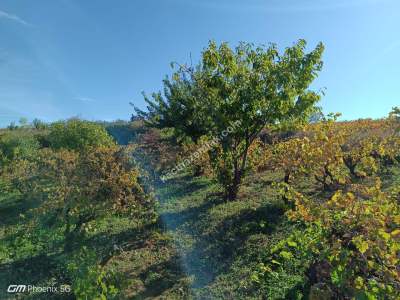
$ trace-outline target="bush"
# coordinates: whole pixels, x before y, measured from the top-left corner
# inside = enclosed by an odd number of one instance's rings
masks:
[[[60,149],[62,148],[71,150],[84,151],[91,147],[102,146],[110,146],[115,144],[111,136],[107,132],[103,126],[92,122],[75,119],[66,121],[62,121],[54,123],[50,126],[50,132],[48,138],[52,149]]]
[[[112,282],[115,281],[112,274],[107,274],[102,268],[99,263],[96,253],[93,251],[83,247],[82,251],[74,255],[73,259],[67,264],[68,273],[72,281],[72,289],[75,296],[79,299],[116,299],[118,292],[118,290]]]
[[[10,131],[0,136],[0,151],[2,155],[2,159],[1,163],[4,163],[20,159],[27,159],[31,158],[36,155],[36,153],[40,147],[38,140],[32,135],[28,132],[16,131]]]
[[[304,275],[307,275],[311,294],[327,294],[336,299],[397,299],[400,295],[400,277],[398,272],[400,248],[400,208],[394,193],[385,192],[381,191],[381,184],[378,179],[374,187],[357,186],[347,192],[339,190],[327,201],[323,203],[312,200],[290,188],[285,190],[286,197],[294,202],[294,208],[287,213],[290,220],[302,225],[305,229],[293,232],[291,236],[280,243],[273,249],[255,277],[260,282],[262,277],[267,278],[277,272],[279,268],[288,269],[309,266]]]
[[[84,234],[86,225],[99,217],[114,213],[123,213],[128,214],[140,224],[154,219],[152,198],[146,194],[140,182],[140,173],[128,156],[122,149],[116,146],[108,147],[96,147],[86,152],[77,152],[63,149],[59,150],[43,149],[38,160],[38,171],[35,183],[36,189],[41,195],[46,195],[47,199],[39,209],[45,215],[53,215],[59,225],[64,226],[66,250],[70,250],[77,238]]]

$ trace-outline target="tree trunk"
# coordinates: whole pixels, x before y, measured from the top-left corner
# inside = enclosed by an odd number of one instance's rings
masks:
[[[228,189],[226,197],[228,201],[233,201],[237,198],[238,190],[239,192],[239,187],[241,182],[242,174],[241,170],[240,170],[235,167],[234,173],[234,177],[232,182]]]
[[[290,178],[290,172],[285,172],[284,181],[286,184],[289,184]]]
[[[357,176],[355,172],[355,169],[356,165],[352,163],[351,159],[349,158],[344,158],[343,160],[346,166],[349,170],[350,174],[354,177],[358,177]]]
[[[244,173],[246,168],[247,156],[250,143],[249,141],[246,141],[246,146],[244,151],[242,154],[240,167],[239,165],[240,157],[235,160],[234,165],[234,174],[233,179],[231,184],[228,188],[227,190],[226,197],[228,201],[234,201],[237,197],[237,196],[242,179]]]

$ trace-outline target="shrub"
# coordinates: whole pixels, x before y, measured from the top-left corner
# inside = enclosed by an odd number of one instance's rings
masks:
[[[114,281],[113,274],[106,273],[99,264],[99,261],[95,252],[84,247],[81,252],[76,253],[73,257],[67,264],[67,270],[72,282],[72,290],[77,299],[115,299],[118,294],[118,290],[113,282]]]
[[[102,146],[110,146],[115,144],[111,136],[107,132],[104,127],[95,123],[76,119],[72,119],[67,121],[62,121],[54,123],[50,126],[50,132],[48,137],[50,145],[53,149],[60,149],[62,148],[71,150],[84,151],[91,147]]]
[[[48,126],[45,122],[39,119],[35,118],[32,122],[32,125],[34,129],[39,130],[43,130],[47,128]]]
[[[140,224],[154,220],[153,201],[151,197],[146,195],[140,182],[140,174],[123,150],[117,146],[107,147],[102,146],[80,153],[69,150],[56,150],[46,149],[42,151],[38,160],[39,170],[36,182],[37,188],[42,195],[46,195],[47,199],[39,209],[44,214],[52,214],[61,226],[64,226],[66,251],[73,247],[73,242],[84,233],[85,226],[91,221],[101,216],[113,213],[123,213],[128,214]]]
[[[279,244],[273,251],[263,274],[267,277],[269,272],[274,272],[277,266],[286,268],[296,261],[310,266],[307,272],[312,293],[317,289],[332,295],[336,298],[377,299],[397,299],[400,295],[400,276],[398,272],[400,249],[400,207],[393,193],[381,192],[381,182],[377,180],[376,185],[369,188],[364,186],[359,190],[344,192],[339,190],[327,201],[323,203],[311,200],[290,188],[285,189],[286,197],[294,202],[294,208],[287,213],[290,220],[306,226],[306,230],[295,232],[290,237]],[[311,233],[312,239],[305,238]]]
[[[2,160],[0,163],[4,163],[20,159],[29,159],[35,156],[40,146],[39,142],[33,135],[28,132],[19,131],[18,129],[14,131],[10,131],[0,136],[0,151],[2,155]]]

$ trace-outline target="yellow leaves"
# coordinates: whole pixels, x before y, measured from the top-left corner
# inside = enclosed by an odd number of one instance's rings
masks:
[[[378,166],[374,158],[368,156],[366,157],[362,157],[359,162],[357,166],[357,171],[356,169],[357,174],[361,177],[365,177],[369,175],[371,175],[377,172],[378,170]]]
[[[354,194],[351,192],[347,192],[349,193],[346,193],[347,198],[351,201],[349,202],[352,202],[356,199]]]
[[[337,203],[342,196],[343,195],[342,191],[336,191],[334,195],[331,197],[330,202],[333,203]]]
[[[372,269],[375,268],[376,263],[372,260],[367,260],[367,263],[368,267]]]
[[[400,237],[400,229],[395,229],[397,230],[394,230],[391,232],[391,236],[394,237]]]
[[[352,240],[356,247],[359,251],[362,255],[363,254],[369,249],[369,245],[367,241],[363,240],[363,237],[361,236],[359,236],[352,239]]]
[[[318,243],[323,245],[318,259],[328,261],[334,270],[341,271],[331,273],[332,282],[340,286],[344,284],[352,290],[368,291],[369,295],[378,299],[378,295],[385,295],[400,284],[400,275],[398,271],[400,244],[400,212],[399,201],[400,191],[397,187],[389,188],[376,176],[384,161],[391,162],[393,157],[400,157],[400,138],[398,144],[391,136],[388,140],[383,136],[366,134],[373,130],[379,132],[379,127],[369,121],[362,124],[342,124],[344,131],[317,124],[307,128],[307,138],[295,138],[273,146],[276,153],[280,154],[274,163],[291,172],[291,176],[299,174],[310,176],[331,177],[323,184],[330,184],[336,190],[329,200],[309,198],[295,190],[293,186],[288,185],[287,190],[291,194],[285,194],[294,207],[285,214],[292,221],[301,222],[309,227],[318,226],[325,236]],[[289,240],[279,254],[281,263],[284,259],[290,260],[295,250],[297,259],[298,240]],[[357,136],[352,131],[352,126],[356,126]],[[365,180],[357,178],[356,174],[361,177],[370,177]]]
[[[259,270],[264,273],[268,273],[273,271],[272,270],[269,266],[262,263],[261,262],[258,266]]]
[[[340,190],[335,192],[335,193],[331,198],[326,204],[327,208],[330,209],[334,209],[343,208],[345,209],[351,207],[353,203],[355,200],[355,196],[353,193],[349,192],[345,194]]]
[[[391,236],[391,235],[382,229],[381,228],[378,232],[379,236],[383,238],[386,242],[390,240]]]
[[[364,279],[361,277],[359,276],[358,275],[354,281],[354,284],[357,290],[358,288],[359,290],[363,288],[364,286]]]
[[[386,150],[384,146],[385,145],[380,144],[378,147],[377,151],[380,156],[384,156],[386,154]]]

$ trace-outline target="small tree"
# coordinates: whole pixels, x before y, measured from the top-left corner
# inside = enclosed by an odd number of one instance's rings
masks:
[[[19,123],[22,128],[28,127],[29,123],[28,124],[28,119],[26,117],[22,117],[19,119]]]
[[[389,118],[395,119],[396,120],[400,120],[400,107],[393,107],[391,112],[389,114]]]
[[[43,121],[37,118],[35,118],[32,122],[32,126],[37,130],[42,130],[46,128],[47,126],[47,124]]]
[[[136,109],[138,115],[145,117],[150,125],[160,128],[173,127],[177,136],[189,136],[194,142],[204,135],[211,138],[223,136],[210,152],[210,158],[220,183],[224,186],[227,198],[231,200],[236,198],[239,186],[247,168],[248,150],[262,129],[267,125],[278,127],[283,127],[299,122],[306,122],[315,109],[315,105],[320,98],[319,94],[308,89],[310,85],[316,77],[322,66],[321,58],[324,47],[320,43],[311,53],[305,53],[306,44],[303,39],[280,54],[274,44],[267,47],[259,47],[246,43],[240,43],[238,47],[231,49],[226,42],[219,45],[211,41],[202,54],[202,62],[195,67],[180,66],[170,79],[164,79],[164,97],[161,92],[153,94],[151,98],[145,97],[148,113]],[[237,120],[241,125],[228,134],[223,134]]]
[[[19,128],[18,127],[15,122],[16,121],[12,121],[7,127],[7,129],[11,130],[15,130]]]

